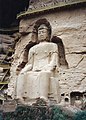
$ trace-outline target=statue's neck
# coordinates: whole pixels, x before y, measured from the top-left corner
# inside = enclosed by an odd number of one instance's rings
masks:
[[[43,40],[45,41],[40,41],[39,44],[44,43],[48,43],[48,41]]]
[[[39,43],[46,43],[48,41],[42,41]]]

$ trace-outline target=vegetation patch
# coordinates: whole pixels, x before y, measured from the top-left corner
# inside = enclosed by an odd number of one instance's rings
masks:
[[[18,106],[14,112],[2,112],[1,110],[0,115],[0,120],[86,120],[86,111],[84,111],[76,113],[73,117],[69,116],[67,115],[69,114],[64,113],[59,107],[55,106],[49,106],[51,107],[47,106]]]

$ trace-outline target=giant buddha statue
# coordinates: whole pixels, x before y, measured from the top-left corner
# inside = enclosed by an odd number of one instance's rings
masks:
[[[58,58],[58,48],[57,44],[51,42],[50,39],[49,31],[48,27],[44,24],[43,24],[38,27],[38,37],[37,44],[30,48],[28,55],[28,62],[23,69],[22,69],[17,78],[16,87],[16,99],[18,99],[21,103],[25,104],[31,104],[35,102],[37,98],[42,99],[47,102],[48,102],[52,99],[56,101],[58,104],[59,100],[59,93],[58,76],[58,69],[59,65]]]

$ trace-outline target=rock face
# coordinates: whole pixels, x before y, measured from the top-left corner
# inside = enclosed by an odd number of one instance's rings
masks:
[[[1,35],[0,33],[0,99],[3,100],[5,99],[3,95],[3,91],[5,94],[7,87],[7,85],[9,81],[10,71],[11,62],[12,58],[12,55],[14,51],[13,48],[14,50],[14,45],[15,43],[14,38],[7,35]]]
[[[62,53],[60,60],[61,61],[62,61],[58,70],[59,71],[58,80],[59,78],[60,94],[60,103],[65,104],[70,104],[74,105],[75,99],[76,101],[76,96],[80,96],[79,97],[78,99],[82,101],[82,106],[84,102],[83,100],[86,100],[85,92],[86,92],[86,49],[86,25],[86,9],[82,7],[82,8],[68,10],[62,11],[46,14],[41,15],[33,18],[25,18],[20,21],[20,28],[21,28],[20,32],[25,35],[23,35],[16,45],[15,49],[14,60],[12,64],[11,71],[11,77],[9,87],[9,94],[14,96],[16,77],[17,79],[16,71],[17,67],[20,71],[22,69],[27,62],[27,54],[28,49],[32,46],[31,41],[34,43],[35,43],[36,36],[35,35],[34,29],[37,29],[37,25],[38,27],[40,23],[45,23],[44,20],[45,19],[49,22],[52,28],[52,39],[53,41],[58,43],[59,44],[58,47],[60,46],[59,52]],[[64,57],[65,55],[68,66],[68,69],[64,67],[63,62]],[[59,40],[54,37],[60,38],[60,43]],[[65,52],[60,52],[63,51]]]
[[[79,0],[73,1],[75,0],[35,0],[37,1],[33,0],[30,0],[29,2],[29,6],[28,10],[34,10],[39,9],[43,9],[47,7],[50,7],[56,5],[58,5],[61,4],[59,5],[64,4],[76,2]]]
[[[12,49],[14,46],[14,39],[13,38],[8,36],[9,35],[0,35],[0,63],[4,63],[2,62],[8,63],[7,60],[6,55],[8,55],[8,52],[11,51],[12,51]],[[10,56],[11,55],[7,56],[10,57]],[[4,61],[4,59],[5,59],[5,60]]]

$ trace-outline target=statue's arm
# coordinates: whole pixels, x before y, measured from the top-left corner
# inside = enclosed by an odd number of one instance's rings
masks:
[[[50,64],[49,64],[51,71],[56,69],[57,66],[58,68],[58,52],[56,51],[52,53],[51,58]]]
[[[33,66],[33,58],[34,56],[33,51],[30,50],[29,53],[28,58],[28,62],[25,66],[21,71],[20,73],[24,73],[32,70]]]
[[[58,48],[56,46],[53,51],[52,51],[50,56],[51,58],[50,62],[49,63],[49,64],[44,67],[44,70],[47,70],[52,71],[56,69],[59,65],[58,62],[59,64],[58,59]]]

